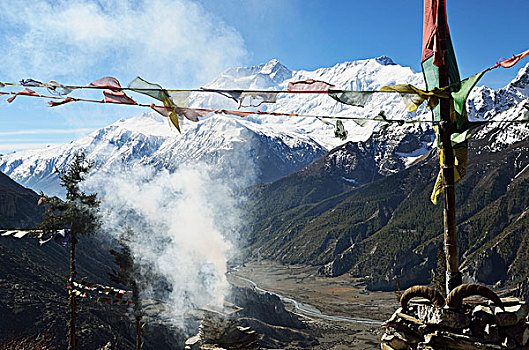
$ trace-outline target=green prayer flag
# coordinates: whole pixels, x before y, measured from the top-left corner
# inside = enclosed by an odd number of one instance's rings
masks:
[[[489,68],[474,75],[454,85],[452,88],[451,96],[452,96],[454,103],[454,109],[457,114],[461,116],[466,115],[465,104],[467,99],[472,89],[486,72],[490,70]]]
[[[164,106],[170,108],[174,108],[176,107],[168,92],[164,89],[163,89],[161,85],[153,83],[150,83],[138,76],[130,84],[129,82],[128,88],[135,92],[147,95],[152,97],[162,102],[163,102]],[[180,128],[178,116],[174,111],[170,113],[168,118],[180,133]]]
[[[153,83],[150,83],[138,76],[133,81],[129,83],[128,88],[135,92],[147,95],[152,97],[158,100],[163,102],[171,98],[167,91],[163,89],[161,85]]]

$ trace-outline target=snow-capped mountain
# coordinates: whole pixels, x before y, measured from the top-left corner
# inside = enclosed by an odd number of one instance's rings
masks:
[[[205,87],[223,89],[283,90],[287,90],[289,82],[312,79],[324,81],[335,85],[335,89],[358,90],[375,90],[387,85],[400,84],[410,84],[424,88],[422,73],[416,73],[410,68],[397,65],[389,57],[383,56],[377,58],[341,63],[329,68],[320,68],[313,71],[291,71],[275,59],[265,64],[252,67],[229,69]],[[409,114],[397,94],[376,94],[364,108],[356,107],[340,103],[325,94],[281,94],[276,103],[260,106],[262,110],[313,115],[358,117],[363,118],[375,117],[382,109],[390,119],[411,118],[426,113],[424,106],[414,112]],[[300,134],[308,135],[329,150],[345,142],[334,137],[333,128],[314,118],[302,118],[267,116],[249,117],[252,122],[265,124],[280,130],[288,129]],[[215,93],[195,93],[191,98],[191,106],[198,107],[237,109],[239,105],[234,101]],[[345,121],[344,125],[349,134],[348,141],[366,141],[379,123],[373,122],[362,127],[351,121]]]
[[[529,96],[529,63],[521,68],[515,78],[505,87],[498,90],[494,90],[484,86],[477,87],[471,92],[467,104],[470,118],[477,120],[486,120],[491,118],[500,112],[505,111],[522,101],[526,100]]]
[[[225,116],[217,116],[196,124],[188,124],[183,134],[179,136],[167,123],[166,119],[150,114],[146,114],[141,117],[120,120],[87,136],[70,143],[40,150],[33,150],[7,155],[1,158],[0,170],[19,182],[38,191],[55,194],[62,193],[58,185],[57,177],[53,174],[54,168],[61,168],[69,163],[78,151],[83,150],[87,153],[89,160],[95,162],[94,171],[109,171],[129,168],[138,164],[173,171],[181,165],[201,163],[213,165],[218,173],[243,181],[242,185],[248,185],[256,182],[271,181],[300,169],[325,153],[325,149],[308,136],[285,132],[277,132],[265,125],[250,123]]]
[[[333,127],[315,118],[253,116],[245,118],[217,115],[206,118],[198,123],[184,123],[182,136],[174,131],[163,118],[147,113],[142,116],[119,121],[71,143],[39,150],[29,150],[0,157],[0,170],[25,186],[52,194],[61,193],[53,169],[65,166],[80,149],[86,150],[89,159],[95,162],[95,171],[103,171],[141,164],[172,171],[181,165],[200,162],[212,165],[219,173],[244,180],[246,184],[272,181],[303,168],[330,150],[346,142],[334,137]],[[389,57],[384,57],[341,63],[329,68],[322,68],[312,71],[291,71],[276,60],[257,66],[229,69],[205,87],[225,89],[286,90],[289,82],[310,79],[326,81],[335,85],[337,89],[372,90],[387,85],[402,83],[424,87],[422,74],[413,72],[410,68],[397,65]],[[370,153],[378,174],[384,175],[404,169],[429,150],[433,142],[433,131],[429,125],[407,125],[386,127],[377,121],[362,126],[351,120],[343,123],[350,134],[346,141],[370,141]],[[382,109],[390,119],[429,118],[428,112],[424,106],[409,114],[397,94],[376,94],[364,108],[340,104],[325,94],[281,94],[275,104],[262,105],[259,109],[313,115],[375,117]],[[489,119],[499,112],[512,117],[524,112],[529,91],[529,65],[521,69],[516,78],[504,88],[496,91],[484,87],[476,88],[469,100],[470,117],[476,119]],[[237,103],[217,93],[195,93],[190,96],[190,105],[194,107],[237,109]],[[345,153],[342,158],[334,160],[337,166],[348,168],[348,158]],[[527,134],[521,133],[505,142],[513,142]],[[345,177],[343,181],[355,182],[354,178]],[[339,152],[335,152],[335,157],[341,157]],[[517,131],[521,127],[512,125]]]

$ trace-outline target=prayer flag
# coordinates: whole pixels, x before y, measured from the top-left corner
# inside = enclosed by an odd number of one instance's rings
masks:
[[[450,98],[450,93],[444,89],[433,88],[431,91],[425,91],[414,86],[409,84],[396,84],[398,85],[386,86],[382,87],[379,91],[388,92],[398,92],[404,102],[408,108],[408,112],[412,112],[416,110],[424,101],[428,101],[428,107],[432,109],[436,107],[439,103],[439,98]]]
[[[15,100],[16,97],[21,95],[32,96],[39,96],[36,92],[30,89],[26,88],[25,87],[22,91],[17,93],[13,96],[7,99],[8,102],[11,103]]]
[[[348,133],[343,124],[341,121],[342,120],[337,120],[336,123],[335,129],[334,131],[335,137],[339,138],[343,141],[345,141],[347,139]]]
[[[496,65],[492,68],[495,68],[499,66],[501,66],[505,68],[509,68],[515,65],[520,60],[525,57],[529,55],[529,50],[526,50],[526,51],[512,57],[508,59],[501,61]]]
[[[119,82],[115,77],[106,76],[93,82],[88,85],[90,87],[95,87],[108,89],[112,91],[103,91],[105,98],[105,102],[115,103],[132,104],[137,104],[135,101],[124,93]]]
[[[163,116],[168,117],[173,113],[180,117],[181,119],[184,117],[189,120],[194,122],[198,122],[200,117],[204,117],[211,113],[210,111],[204,111],[195,109],[175,107],[171,108],[152,105],[151,104],[151,108]]]
[[[42,86],[46,87],[51,94],[58,95],[60,96],[67,95],[73,91],[75,90],[72,88],[67,87],[53,80],[46,83],[43,83]]]
[[[445,0],[425,0],[424,5],[422,68],[426,83],[427,90],[432,91],[437,88],[447,89],[447,86],[440,86],[440,68],[443,67],[447,70],[448,81],[448,85],[460,84],[460,78],[454,51],[451,41],[447,22],[446,5]],[[466,171],[468,147],[467,143],[465,142],[453,148],[455,157],[454,176],[455,183],[459,181]],[[452,96],[450,96],[450,117],[452,121],[456,123],[457,128],[456,132],[462,132],[468,125],[468,118],[463,105],[463,113],[456,112]],[[432,201],[435,205],[437,196],[444,190],[444,182],[442,174],[444,159],[441,148],[439,147],[438,154],[441,168],[431,197]],[[432,109],[433,121],[440,122],[440,105],[438,104]],[[444,57],[441,48],[441,41],[445,41],[446,52]],[[435,127],[438,145],[440,144],[438,128]],[[446,33],[446,37],[442,37],[442,32]],[[441,32],[440,28],[441,25],[445,26]]]
[[[20,83],[22,86],[31,87],[37,87],[42,86],[42,82],[34,80],[35,79],[22,79],[20,82]]]
[[[288,86],[288,92],[327,92],[331,89],[335,87],[335,85],[327,83],[327,82],[310,79],[304,81],[290,82]]]
[[[158,84],[150,83],[138,76],[128,85],[129,89],[138,93],[145,94],[163,102],[164,106],[167,108],[174,108],[176,107],[168,92],[159,85]],[[155,110],[163,115],[168,117],[171,122],[176,128],[180,133],[180,127],[178,118],[177,114],[173,111],[166,115],[151,106]]]
[[[166,103],[163,101],[169,100],[170,96],[167,91],[163,89],[161,85],[153,83],[148,82],[140,77],[138,75],[133,81],[129,83],[128,88],[133,91],[150,96],[160,101]]]
[[[240,98],[239,104],[239,108],[244,107],[257,107],[264,103],[276,103],[279,92],[242,92]]]
[[[105,102],[115,103],[130,104],[137,104],[134,100],[121,91],[113,92],[115,91],[103,91],[103,93],[105,97]]]
[[[113,91],[121,91],[121,86],[119,82],[116,78],[108,76],[104,77],[90,83],[87,87],[95,87],[109,89]]]
[[[360,107],[365,107],[365,106],[374,94],[373,92],[351,91],[329,90],[328,92],[329,96],[339,102],[350,105]]]
[[[239,103],[242,93],[243,92],[239,91],[231,90],[233,91],[227,90],[209,89],[205,88],[201,88],[201,90],[209,92],[212,92],[220,94],[235,101],[235,102]]]
[[[71,97],[68,97],[64,99],[59,101],[48,101],[49,106],[52,107],[53,107],[65,104],[71,102],[77,101],[79,100]]]

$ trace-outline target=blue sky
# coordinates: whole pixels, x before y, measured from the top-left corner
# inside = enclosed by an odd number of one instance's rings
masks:
[[[55,80],[67,84],[84,84],[106,75],[116,76],[124,86],[137,75],[171,88],[198,87],[208,82],[225,69],[234,66],[259,64],[277,58],[290,69],[312,69],[352,60],[387,55],[397,63],[419,71],[422,33],[422,0],[380,1],[332,0],[209,0],[91,1],[32,0],[1,2],[0,45],[6,53],[0,63],[0,81],[15,81],[30,77],[41,81]],[[503,3],[488,0],[447,0],[449,25],[462,76],[467,76],[494,64],[499,59],[529,49],[529,30],[526,25],[529,8],[529,0],[515,0]],[[0,153],[70,141],[121,118],[140,115],[144,111],[139,108],[74,103],[50,109],[42,100],[20,97],[11,105],[0,99]],[[481,83],[494,88],[505,86],[526,62],[509,69],[498,69],[487,74]]]

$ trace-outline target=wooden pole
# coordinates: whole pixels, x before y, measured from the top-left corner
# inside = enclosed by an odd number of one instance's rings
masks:
[[[451,138],[453,132],[454,126],[450,116],[450,105],[451,101],[448,99],[441,99],[440,106],[440,121],[439,132],[443,157],[443,167],[441,168],[444,184],[444,231],[445,251],[447,264],[446,279],[446,290],[447,294],[456,287],[462,284],[462,277],[459,269],[456,224],[455,194],[454,181],[454,166],[455,162]],[[439,70],[439,87],[449,86],[447,54],[447,26],[445,12],[440,14],[439,19],[439,25],[440,47],[443,59],[442,65]],[[438,11],[445,11],[446,7],[446,0],[439,0]]]

